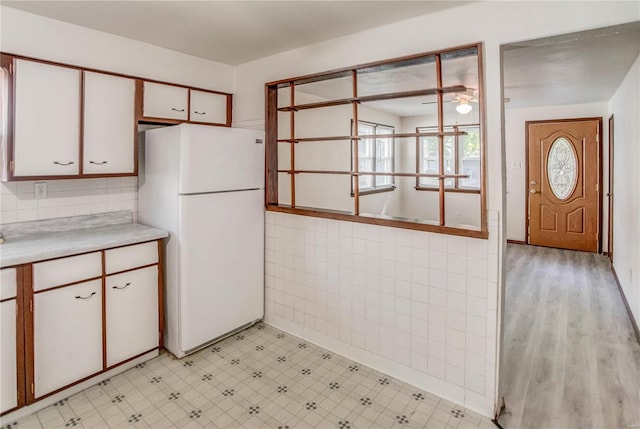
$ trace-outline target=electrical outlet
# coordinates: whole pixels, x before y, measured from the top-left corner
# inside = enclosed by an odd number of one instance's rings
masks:
[[[47,198],[47,183],[45,182],[36,182],[34,185],[34,191],[36,200],[45,199]]]

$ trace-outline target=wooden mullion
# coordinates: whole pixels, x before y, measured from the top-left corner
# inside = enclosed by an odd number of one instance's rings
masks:
[[[290,137],[292,141],[290,145],[290,166],[291,170],[295,170],[295,146],[294,142],[295,138],[295,114],[296,110],[290,110]],[[295,200],[296,195],[295,180],[295,174],[290,174],[290,184],[291,188],[290,192],[291,202],[291,207],[294,208],[296,207]],[[292,108],[295,104],[295,86],[294,82],[290,82],[290,105]]]
[[[353,157],[354,161],[352,168],[356,173],[355,177],[350,178],[354,183],[354,215],[358,216],[360,212],[359,201],[359,177],[357,174],[359,171],[359,153],[358,110],[358,102],[353,101],[353,120],[354,126],[352,132],[354,137],[352,146],[354,151]],[[354,100],[358,98],[357,75],[357,70],[352,70],[352,80],[353,96]]]
[[[278,166],[278,146],[277,142],[278,126],[278,113],[276,108],[278,101],[278,89],[274,86],[266,86],[266,123],[265,162],[266,166],[265,171],[265,182],[266,186],[265,201],[266,206],[278,203],[278,176],[277,172]]]
[[[350,104],[355,102],[362,103],[385,100],[403,98],[407,98],[448,93],[457,93],[466,91],[468,89],[463,85],[458,85],[444,88],[440,85],[436,88],[388,93],[385,93],[358,97],[360,96],[355,95],[351,98],[347,98],[320,102],[302,104],[298,105],[292,104],[289,106],[278,108],[279,111],[288,111],[290,112],[302,110],[336,106]],[[289,84],[293,87],[294,83],[293,81]],[[354,69],[353,73],[357,73]]]
[[[296,174],[323,174],[346,175],[350,175],[355,177],[364,176],[382,176],[405,177],[420,177],[447,178],[469,178],[469,175],[461,174],[448,174],[444,175],[438,174],[421,173],[375,172],[361,172],[342,170],[302,170],[278,169],[277,172],[295,175]]]
[[[328,141],[352,140],[359,137],[349,136],[336,136],[332,137],[322,137],[300,138],[280,139],[276,140],[279,142],[288,143],[315,142]]]
[[[443,96],[443,92],[439,91],[437,95],[438,111],[438,128],[439,168],[439,172],[441,176],[444,174],[444,135],[443,102],[444,104]],[[444,177],[439,177],[439,218],[440,226],[445,226],[445,181]],[[435,54],[436,62],[437,84],[438,88],[442,88],[442,66],[440,54]]]

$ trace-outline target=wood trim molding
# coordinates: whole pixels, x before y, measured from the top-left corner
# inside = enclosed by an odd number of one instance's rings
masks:
[[[526,241],[516,240],[506,239],[507,243],[512,244],[527,245],[527,243]]]
[[[626,297],[623,290],[616,271],[614,266],[612,264],[611,268],[615,281],[621,296],[629,318],[633,329],[635,333],[636,339],[640,345],[640,330],[632,312]]]
[[[224,95],[231,96],[234,95],[231,93],[199,87],[194,87],[177,83],[164,81],[127,74],[109,71],[101,69],[97,69],[80,65],[76,65],[47,60],[0,51],[0,56],[9,56],[14,58],[37,62],[40,63],[87,71],[106,74],[114,76],[135,79],[140,79],[147,82],[155,83],[185,88],[200,91]]]
[[[164,266],[165,268],[164,253],[163,240],[157,240],[158,248],[158,299],[159,343],[159,347],[161,350],[164,346],[165,319],[164,304]]]
[[[34,336],[34,311],[32,264],[27,264],[22,266],[23,272],[23,293],[24,319],[24,348],[25,370],[25,404],[29,404],[35,402],[35,369]]]
[[[614,115],[611,115],[608,121],[609,126],[608,129],[608,162],[609,160],[608,173],[609,177],[608,184],[608,190],[607,194],[608,200],[608,231],[607,254],[612,264],[613,264],[613,239],[614,219],[613,215],[614,209],[614,137],[615,139],[614,130]]]
[[[29,308],[25,306],[24,294],[25,296],[25,276],[26,266],[23,265],[16,268],[17,292],[16,298],[17,312],[16,335],[17,379],[18,383],[17,386],[18,390],[17,407],[23,407],[26,403],[26,360],[24,359],[25,341],[25,330],[26,310]]]
[[[390,218],[385,218],[365,216],[360,215],[356,216],[352,214],[314,210],[310,209],[294,208],[272,205],[268,205],[265,210],[276,212],[331,219],[344,221],[361,223],[392,227],[412,230],[433,232],[479,239],[488,239],[489,234],[488,231],[462,229],[426,223],[409,222]]]

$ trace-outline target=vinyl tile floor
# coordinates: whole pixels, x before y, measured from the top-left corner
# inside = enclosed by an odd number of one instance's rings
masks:
[[[312,428],[364,428],[495,429],[494,425],[489,419],[453,403],[260,322],[250,328],[185,358],[177,359],[166,353],[100,383],[21,420],[5,424],[1,429],[50,428],[126,428],[262,428],[285,429]]]

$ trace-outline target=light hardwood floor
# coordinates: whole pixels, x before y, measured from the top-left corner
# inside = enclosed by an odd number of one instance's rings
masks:
[[[617,429],[640,428],[640,348],[606,257],[591,253],[509,244],[507,251],[507,269],[503,360],[501,372],[501,389],[506,401],[506,414],[498,419],[505,429]]]

